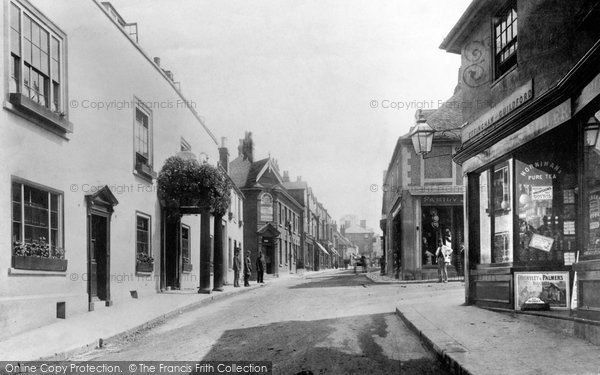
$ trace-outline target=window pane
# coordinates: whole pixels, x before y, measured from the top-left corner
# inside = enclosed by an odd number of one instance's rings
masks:
[[[46,53],[42,51],[40,55],[40,70],[44,75],[49,76],[49,71],[48,67],[49,65],[49,61],[47,53]]]
[[[24,37],[30,41],[31,41],[31,32],[32,22],[30,17],[25,14],[24,15],[23,17],[24,21],[23,28],[22,32]]]
[[[12,236],[13,242],[18,241],[22,241],[21,234],[21,224],[19,223],[13,223],[13,227]]]
[[[40,42],[40,28],[38,24],[32,20],[31,25],[31,41],[34,46],[38,46],[39,48]]]
[[[20,31],[20,9],[15,5],[11,3],[11,10],[10,14],[11,20],[11,28],[16,29],[14,30]]]
[[[493,197],[492,204],[494,224],[492,263],[504,263],[513,261],[512,236],[512,224],[511,205],[510,188],[511,184],[509,163],[504,163],[494,167],[493,178]]]
[[[31,61],[33,67],[39,70],[40,70],[40,53],[41,55],[39,48],[35,46],[32,46],[32,50]]]
[[[20,56],[20,34],[16,31],[12,29],[11,29],[10,33],[11,39],[11,52],[17,56]]]
[[[23,41],[23,49],[22,54],[23,52],[23,58],[25,62],[31,64],[32,59],[31,54],[31,50],[32,48],[31,43],[29,40],[25,39]]]
[[[49,47],[48,42],[49,44],[49,36],[47,32],[45,30],[41,29],[40,30],[40,43],[39,45],[41,50],[47,54],[49,51]]]
[[[51,39],[51,54],[52,58],[58,61],[60,60],[60,51],[59,47],[60,45],[58,39],[57,39],[53,37]]]

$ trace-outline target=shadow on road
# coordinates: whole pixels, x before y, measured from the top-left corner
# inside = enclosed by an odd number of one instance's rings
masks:
[[[377,285],[384,285],[382,284],[378,284],[372,281],[362,274],[346,273],[341,274],[320,276],[316,277],[308,277],[309,282],[290,287],[290,289],[320,288],[339,287],[350,287],[354,286],[359,287],[369,287]]]
[[[425,350],[417,337],[411,334],[394,314],[376,314],[322,320],[278,322],[249,328],[226,330],[201,361],[221,361],[234,359],[239,362],[246,361],[258,362],[262,361],[273,362],[273,374],[388,374],[392,373],[413,374],[448,374],[429,352]],[[388,326],[388,322],[394,325],[391,332]],[[397,323],[402,325],[401,331],[396,327]]]

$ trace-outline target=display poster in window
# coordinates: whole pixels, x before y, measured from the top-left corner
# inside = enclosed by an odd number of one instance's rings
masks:
[[[569,272],[514,272],[515,298],[515,310],[521,310],[524,303],[531,298],[538,298],[549,304],[551,309],[570,309],[570,297]]]
[[[553,198],[553,190],[552,186],[531,186],[531,198],[535,201],[548,200],[552,200]]]
[[[554,242],[554,239],[550,237],[543,236],[539,234],[533,234],[529,243],[529,247],[532,248],[538,249],[543,251],[550,252],[551,249]]]

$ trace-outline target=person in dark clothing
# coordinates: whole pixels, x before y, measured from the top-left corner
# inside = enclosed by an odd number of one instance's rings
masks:
[[[264,279],[263,279],[265,267],[265,260],[261,251],[259,249],[259,252],[258,257],[256,261],[257,279],[257,283],[264,283]]]
[[[239,248],[236,248],[234,252],[233,266],[234,274],[234,287],[240,287],[239,283],[240,273],[242,266],[239,254],[240,252]]]
[[[250,254],[248,251],[246,254],[244,269],[244,286],[246,287],[250,286],[249,281],[251,275],[251,271],[252,265],[250,258]]]

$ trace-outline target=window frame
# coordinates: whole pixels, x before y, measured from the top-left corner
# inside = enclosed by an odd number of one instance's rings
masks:
[[[149,182],[156,178],[157,174],[154,170],[154,165],[153,161],[154,153],[153,130],[153,111],[138,98],[134,96],[134,110],[132,111],[133,121],[133,174]],[[147,130],[148,128],[147,143],[148,155],[146,156],[138,152],[138,126],[137,115],[138,111],[147,118]]]
[[[420,157],[420,176],[423,186],[428,185],[436,184],[451,185],[455,185],[455,181],[457,173],[457,167],[456,163],[452,159],[452,155],[456,150],[456,146],[451,143],[434,143],[432,150],[431,156],[425,157],[426,158]],[[451,177],[433,178],[427,178],[425,175],[425,165],[428,159],[432,159],[432,164],[434,160],[440,158],[446,158],[450,159],[451,165]],[[443,153],[437,157],[433,151],[436,147],[441,148],[449,147],[451,152],[447,155]]]
[[[68,56],[67,35],[55,24],[34,6],[26,0],[11,0],[6,3],[4,20],[6,24],[4,31],[7,46],[5,50],[8,58],[5,62],[5,97],[9,98],[4,103],[4,107],[10,111],[66,139],[66,134],[73,132],[73,125],[69,120],[68,91]],[[26,38],[23,27],[26,14],[39,28],[47,33],[47,73],[43,72],[32,64],[26,63],[23,53],[24,38]],[[40,104],[29,95],[25,95],[24,88],[24,73],[26,64],[38,74],[48,80],[47,85],[46,104]],[[13,5],[19,9],[19,39],[18,74],[16,88],[11,88],[12,74],[11,69],[13,65],[11,16]],[[53,83],[55,78],[52,72],[52,39],[58,41],[58,53],[59,57],[57,70],[58,82],[58,93],[60,97],[56,109],[52,109],[55,93]]]
[[[494,77],[494,81],[498,80],[517,66],[518,60],[518,23],[517,0],[510,0],[492,16],[491,22],[492,48],[491,48]],[[510,50],[514,45],[514,52],[510,53],[503,61],[501,55]],[[502,44],[502,36],[506,34],[506,43],[498,48],[498,38]],[[503,30],[501,25],[506,22],[510,16],[511,20],[510,24],[507,23],[507,27]],[[508,41],[508,30],[513,37]],[[498,27],[500,27],[500,31],[498,34]],[[516,23],[515,28],[511,27]]]
[[[11,206],[11,255],[14,255],[14,245],[15,241],[25,244],[25,205],[24,200],[25,196],[24,191],[26,186],[33,189],[39,190],[48,194],[48,225],[47,229],[48,233],[47,242],[50,247],[50,253],[48,258],[52,258],[52,227],[52,208],[51,195],[56,195],[58,199],[57,204],[57,235],[56,250],[62,249],[63,253],[63,259],[66,259],[64,228],[64,192],[60,190],[56,189],[15,176],[11,176],[11,196],[10,200]],[[15,222],[14,209],[13,192],[13,185],[20,184],[20,221]],[[15,239],[14,226],[15,223],[19,223],[19,240]]]
[[[181,245],[182,263],[187,263],[182,260],[186,257],[186,252],[188,260],[187,264],[191,264],[191,227],[188,225],[182,223],[181,226]],[[187,231],[187,249],[184,245],[184,231]]]
[[[138,219],[144,219],[148,221],[148,227],[147,231],[148,237],[148,241],[147,246],[148,250],[145,254],[150,257],[152,257],[152,216],[148,214],[144,213],[140,211],[136,211],[135,216],[136,217],[135,224],[135,228],[136,232],[135,237],[135,258],[137,263],[138,249],[138,243],[140,242],[138,236]]]

